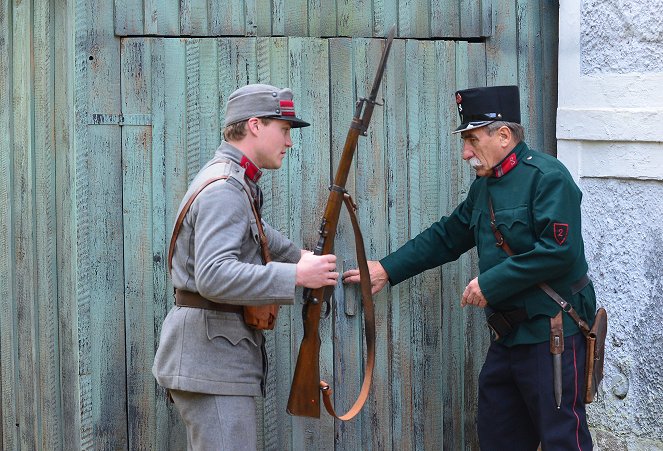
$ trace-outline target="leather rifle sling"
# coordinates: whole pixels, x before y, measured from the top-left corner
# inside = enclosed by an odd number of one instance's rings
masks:
[[[537,285],[564,310],[574,321],[578,326],[584,336],[588,335],[590,331],[588,324],[580,317],[573,307],[558,294],[554,289],[544,282],[542,282]],[[505,240],[502,234],[496,226],[494,209],[493,208],[491,197],[489,195],[488,202],[491,220],[490,223],[492,231],[496,239],[496,246],[500,247],[510,256],[514,255],[514,253]]]
[[[360,412],[369,395],[375,363],[375,320],[370,278],[365,251],[363,239],[355,213],[356,207],[349,194],[344,193],[344,202],[348,210],[354,231],[357,259],[360,272],[360,284],[362,296],[362,304],[364,312],[364,320],[367,354],[366,368],[359,396],[353,405],[347,413],[339,416],[334,410],[331,399],[332,391],[328,383],[321,380],[320,387],[323,397],[323,402],[328,413],[332,416],[343,421],[350,420]]]

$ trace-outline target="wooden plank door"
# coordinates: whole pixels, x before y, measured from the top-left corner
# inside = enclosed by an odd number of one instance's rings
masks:
[[[172,289],[165,270],[166,246],[178,204],[190,180],[220,144],[225,97],[236,88],[252,81],[292,87],[299,114],[314,126],[294,131],[294,144],[282,169],[267,174],[261,182],[266,194],[265,219],[302,245],[312,249],[327,194],[327,187],[339,157],[357,97],[368,93],[383,44],[382,39],[254,38],[191,39],[123,38],[121,52],[123,206],[126,342],[129,443],[144,450],[184,446],[182,428],[172,406],[167,404],[163,390],[156,387],[150,371],[161,321],[172,304]],[[480,319],[472,312],[461,312],[456,302],[473,265],[469,255],[458,265],[425,273],[377,296],[378,354],[374,385],[369,403],[356,421],[335,424],[325,413],[319,421],[284,415],[290,380],[302,333],[300,306],[282,308],[276,330],[267,333],[270,368],[267,397],[259,403],[262,422],[261,445],[266,449],[328,449],[334,442],[336,449],[421,449],[439,444],[462,447],[474,441],[475,384],[484,337],[469,326]],[[471,182],[470,170],[460,163],[459,143],[448,135],[457,119],[452,97],[456,84],[484,84],[486,80],[472,79],[485,65],[483,44],[398,40],[394,45],[380,93],[386,103],[376,111],[367,139],[361,139],[348,187],[358,202],[369,256],[379,258],[452,209]],[[338,409],[347,409],[358,392],[363,370],[362,319],[356,287],[337,287],[331,319],[322,322],[321,375],[332,382]],[[340,270],[356,265],[350,228],[343,214],[336,245]]]

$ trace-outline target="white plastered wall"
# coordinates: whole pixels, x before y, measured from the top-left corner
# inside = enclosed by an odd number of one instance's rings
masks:
[[[569,169],[583,191],[583,231],[591,276],[595,283],[599,305],[607,307],[610,317],[605,376],[599,400],[588,407],[588,416],[597,449],[644,450],[663,450],[663,0],[560,0],[559,93],[557,119],[558,157]]]

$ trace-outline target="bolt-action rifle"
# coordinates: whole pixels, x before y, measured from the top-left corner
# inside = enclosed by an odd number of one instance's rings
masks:
[[[357,102],[353,118],[348,132],[339,164],[330,192],[319,231],[319,239],[314,250],[314,255],[324,255],[332,252],[336,230],[342,204],[345,203],[351,218],[356,242],[358,265],[360,272],[362,299],[364,313],[367,355],[367,362],[360,395],[346,415],[338,416],[334,411],[331,400],[331,390],[328,384],[320,379],[319,355],[320,351],[319,326],[322,302],[329,303],[333,287],[323,287],[316,289],[305,289],[303,295],[304,303],[302,311],[304,334],[300,347],[287,406],[288,414],[320,418],[320,390],[323,394],[325,406],[330,415],[343,420],[348,420],[354,417],[361,409],[368,396],[370,388],[375,359],[375,330],[373,304],[370,282],[363,241],[355,214],[356,208],[345,187],[359,135],[366,136],[386,63],[395,32],[395,24],[388,35],[370,94],[367,98],[360,98]]]

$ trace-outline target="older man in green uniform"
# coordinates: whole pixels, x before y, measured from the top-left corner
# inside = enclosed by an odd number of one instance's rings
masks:
[[[494,336],[479,378],[478,434],[482,450],[536,450],[540,443],[543,449],[592,449],[592,441],[587,426],[582,396],[585,355],[585,342],[573,320],[562,311],[564,343],[560,370],[556,377],[561,398],[553,392],[553,366],[550,348],[551,318],[558,317],[561,309],[538,285],[545,282],[569,302],[582,318],[592,323],[596,306],[592,282],[586,277],[587,267],[581,230],[581,193],[567,170],[556,158],[530,149],[523,140],[524,132],[520,122],[519,94],[516,85],[459,90],[455,97],[462,124],[453,133],[460,133],[463,141],[463,157],[476,171],[478,177],[471,185],[467,198],[448,216],[442,218],[382,260],[368,263],[374,294],[389,282],[392,286],[423,271],[455,260],[476,245],[479,257],[479,276],[470,281],[462,295],[461,304],[485,308]],[[491,201],[496,226],[515,254],[510,256],[496,244],[496,237],[491,226]],[[350,270],[343,275],[346,282],[358,282],[358,271]]]

